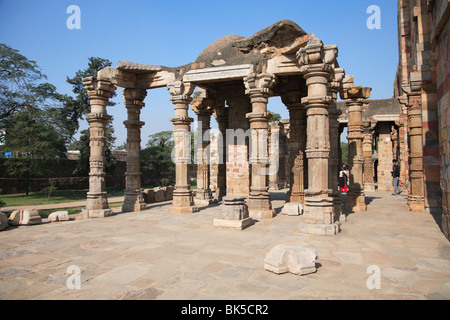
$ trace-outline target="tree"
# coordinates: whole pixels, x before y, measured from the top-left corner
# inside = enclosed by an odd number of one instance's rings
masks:
[[[37,81],[43,80],[46,76],[42,74],[35,61],[29,60],[18,52],[19,51],[4,44],[0,44],[0,120],[4,120],[19,111],[37,107],[32,103],[36,97],[33,92],[37,85]]]
[[[271,116],[272,116],[270,120],[270,122],[279,122],[281,119],[281,115],[270,111],[268,111]]]
[[[141,150],[140,154],[141,158],[142,184],[158,184],[161,182],[168,183],[168,180],[172,180],[173,173],[175,172],[175,166],[172,160],[172,151],[174,146],[173,135],[172,131],[163,131],[150,135],[146,148]]]
[[[87,69],[77,71],[74,77],[71,78],[67,77],[66,82],[72,85],[72,91],[75,95],[75,98],[68,96],[64,96],[64,106],[60,111],[61,117],[68,119],[67,126],[72,135],[79,130],[79,122],[85,114],[89,113],[90,109],[89,97],[83,83],[83,78],[93,76],[97,76],[97,72],[100,70],[111,66],[112,64],[109,60],[97,57],[91,57],[87,59],[89,60]],[[107,106],[114,106],[116,103],[110,100]]]
[[[5,144],[1,150],[13,152],[13,158],[7,158],[3,161],[6,168],[6,174],[13,177],[26,176],[26,188],[25,192],[28,196],[28,182],[30,175],[37,176],[43,176],[50,171],[59,160],[66,158],[66,151],[65,140],[59,133],[56,128],[46,121],[45,112],[34,111],[34,112],[19,111],[14,116],[5,120],[6,124],[5,136],[4,138]]]
[[[160,146],[164,148],[165,147],[172,149],[174,145],[173,136],[173,132],[171,131],[163,131],[150,135],[147,143],[147,147],[151,147]]]
[[[13,117],[19,112],[23,111],[33,113],[34,118],[40,112],[44,111],[46,119],[53,127],[57,127],[67,141],[70,137],[65,129],[66,125],[66,119],[58,111],[66,97],[56,92],[56,87],[51,84],[46,82],[41,82],[47,78],[41,71],[35,61],[30,60],[20,54],[18,50],[12,48],[4,44],[0,44],[0,126],[5,127],[5,121]]]

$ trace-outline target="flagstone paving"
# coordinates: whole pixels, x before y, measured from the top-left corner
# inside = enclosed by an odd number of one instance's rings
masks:
[[[337,236],[304,235],[296,231],[301,217],[277,215],[274,219],[255,221],[254,225],[243,231],[232,231],[213,229],[213,218],[219,207],[201,208],[200,212],[190,215],[173,215],[168,213],[170,202],[148,206],[148,210],[138,213],[121,213],[116,209],[116,215],[104,219],[82,220],[10,228],[0,233],[0,299],[170,299],[273,300],[320,299],[450,299],[450,242],[445,238],[433,216],[428,213],[411,213],[407,208],[405,196],[393,196],[387,192],[367,193],[368,212],[350,213]],[[291,274],[276,275],[263,269],[265,256],[276,244],[294,244],[315,249],[318,254],[316,273],[301,277]],[[378,266],[380,271],[380,289],[368,289],[367,282],[373,274],[368,272],[369,266]],[[81,270],[80,289],[69,289],[72,273],[66,272],[73,264]],[[275,193],[273,203],[278,213],[284,202],[282,193]]]

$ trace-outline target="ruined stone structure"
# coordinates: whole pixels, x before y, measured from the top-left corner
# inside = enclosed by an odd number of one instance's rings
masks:
[[[404,128],[401,122],[402,114],[402,106],[397,99],[390,99],[374,100],[366,99],[351,109],[348,106],[349,100],[343,101],[337,103],[337,107],[340,112],[339,118],[340,132],[343,132],[344,127],[348,127],[349,155],[349,161],[351,165],[357,164],[357,169],[355,174],[358,178],[353,177],[353,185],[357,180],[362,189],[356,192],[367,191],[393,191],[391,172],[394,158],[401,163],[401,175],[400,184],[404,188],[408,183],[404,158],[405,140],[403,136]],[[359,144],[359,151],[356,157],[353,148]],[[350,114],[357,112],[357,120],[350,118]],[[350,174],[350,178],[355,170],[351,170]],[[363,204],[362,200],[359,201],[361,207]]]
[[[449,42],[450,26],[449,18],[450,14],[450,4],[448,0],[417,1],[407,0],[398,0],[398,10],[399,64],[395,84],[395,95],[403,105],[403,121],[408,144],[408,150],[402,151],[405,155],[404,162],[409,164],[408,171],[409,178],[408,201],[411,211],[421,211],[426,209],[430,212],[438,214],[442,211],[442,229],[449,239],[449,214],[450,184],[449,153],[450,147],[449,136],[450,98],[449,89],[450,85],[449,70],[450,46]]]
[[[342,212],[342,206],[335,187],[339,165],[339,114],[336,102],[338,94],[345,96],[356,115],[352,137],[355,141],[354,179],[361,187],[352,190],[357,209],[362,209],[363,193],[362,155],[363,128],[359,110],[371,89],[353,85],[353,77],[346,77],[346,88],[342,86],[346,72],[337,63],[338,49],[336,45],[325,45],[313,34],[308,34],[292,21],[282,20],[248,38],[232,35],[221,38],[204,50],[195,61],[184,66],[173,68],[120,61],[116,68],[107,68],[98,72],[97,77],[83,79],[91,102],[91,112],[88,116],[91,133],[91,169],[86,218],[103,217],[111,214],[106,197],[104,181],[104,161],[105,127],[110,118],[105,106],[117,86],[122,88],[129,119],[125,122],[128,132],[128,162],[124,211],[142,211],[142,192],[140,185],[138,150],[142,125],[139,116],[147,90],[162,87],[168,88],[174,108],[173,125],[175,145],[176,182],[171,213],[183,214],[197,212],[199,206],[208,205],[213,197],[211,187],[211,170],[215,172],[215,187],[219,200],[227,195],[227,203],[242,205],[241,196],[245,197],[250,219],[271,219],[274,215],[269,193],[270,162],[268,98],[279,95],[289,111],[289,164],[281,171],[289,173],[289,193],[288,202],[301,203],[305,211],[298,229],[302,232],[320,234],[336,234],[339,230],[339,216]],[[197,156],[199,189],[194,199],[189,182],[190,147],[190,124],[194,121],[187,115],[190,106],[203,125],[200,134],[206,141],[197,145]],[[209,142],[208,131],[212,114],[216,118],[219,128],[217,161],[212,168],[207,150]]]

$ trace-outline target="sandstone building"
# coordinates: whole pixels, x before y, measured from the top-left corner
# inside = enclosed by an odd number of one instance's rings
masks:
[[[403,105],[402,120],[404,130],[403,134],[407,137],[408,145],[403,151],[404,155],[402,165],[407,168],[409,184],[408,195],[408,200],[411,210],[418,211],[426,209],[431,212],[442,213],[442,230],[450,238],[449,227],[450,174],[449,161],[450,143],[449,139],[450,101],[449,55],[450,47],[449,39],[450,29],[450,2],[446,0],[398,0],[398,9],[399,64],[396,77],[394,94]]]

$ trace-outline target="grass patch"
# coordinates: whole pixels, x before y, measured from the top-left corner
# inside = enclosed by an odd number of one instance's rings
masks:
[[[0,195],[0,201],[5,202],[7,207],[17,206],[21,206],[42,205],[64,203],[69,202],[84,201],[86,200],[87,192],[89,190],[56,190],[52,192],[50,199],[47,199],[45,193],[41,191],[37,192],[30,192],[28,197],[23,194],[5,195]],[[106,189],[108,197],[119,197],[124,196],[124,187],[108,187]]]

